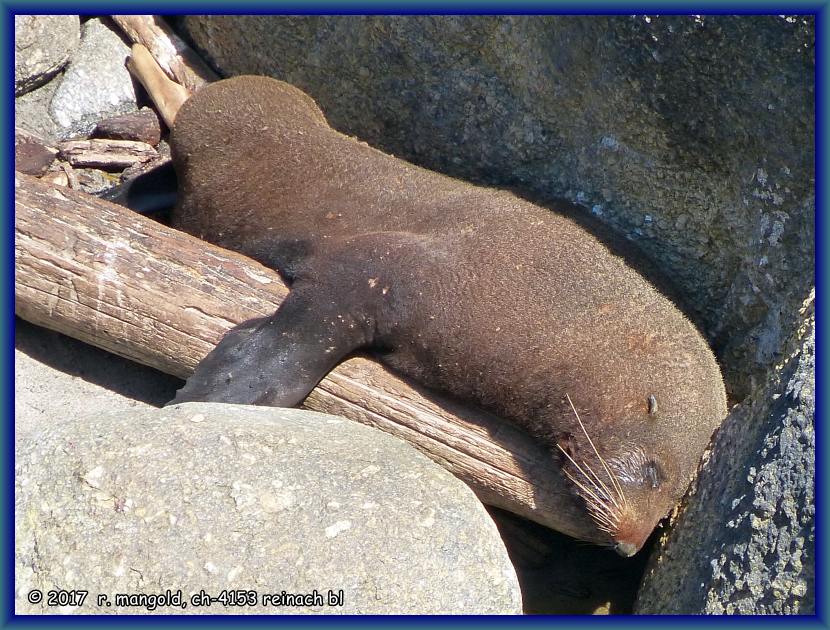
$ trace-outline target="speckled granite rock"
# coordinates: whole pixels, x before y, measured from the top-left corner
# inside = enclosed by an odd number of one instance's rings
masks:
[[[52,331],[46,330],[20,320],[15,320],[14,384],[15,428],[15,444],[19,446],[36,439],[40,432],[62,421],[74,422],[80,416],[138,408],[148,410],[150,405],[160,406],[171,399],[181,381]]]
[[[64,76],[51,101],[48,111],[59,127],[59,137],[64,138],[87,133],[93,129],[99,120],[111,116],[137,111],[136,96],[133,82],[125,66],[126,59],[129,54],[129,48],[118,35],[99,19],[91,19],[83,25],[80,45],[73,55]]]
[[[716,437],[713,455],[703,469],[697,483],[697,494],[654,556],[640,592],[636,612],[652,614],[815,614],[815,335],[812,305],[808,305],[799,351],[770,376],[769,383],[732,413]]]
[[[14,15],[15,56],[15,94],[20,95],[42,85],[63,68],[78,44],[80,29],[79,17],[75,15]]]
[[[190,404],[158,410],[123,410],[53,423],[18,447],[16,462],[16,613],[145,613],[147,606],[116,606],[115,593],[158,594],[182,592],[184,606],[160,606],[151,613],[520,613],[521,605],[517,581],[493,522],[469,488],[408,445],[374,429],[331,416],[304,411],[203,404]],[[90,594],[82,607],[49,608],[29,603],[30,591],[87,589]],[[196,605],[190,597],[203,591],[217,598],[225,589],[256,591],[256,606]],[[276,600],[264,604],[264,595],[315,593],[322,595],[309,606],[278,605]],[[329,606],[329,590],[343,600]]]
[[[792,349],[784,347],[798,321],[798,309],[812,287],[814,194],[814,26],[813,17],[745,16],[305,16],[186,16],[177,23],[223,74],[265,73],[299,86],[317,100],[334,127],[420,165],[472,180],[516,188],[520,193],[545,201],[559,196],[582,203],[618,230],[634,239],[675,283],[713,341],[730,389],[738,400],[766,381],[765,372]]]
[[[15,125],[44,138],[49,141],[56,142],[62,135],[60,128],[49,113],[49,105],[60,83],[60,78],[56,78],[44,85],[15,98],[14,104],[15,116]]]

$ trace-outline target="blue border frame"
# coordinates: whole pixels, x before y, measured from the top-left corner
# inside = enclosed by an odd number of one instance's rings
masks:
[[[347,0],[295,0],[291,1],[271,0],[243,0],[232,4],[224,0],[210,0],[204,3],[193,0],[178,0],[168,3],[139,0],[126,0],[117,4],[120,13],[197,14],[286,14],[292,15],[331,14],[355,15],[458,14],[486,15],[491,14],[601,14],[610,15],[649,14],[678,15],[701,14],[751,15],[802,14],[820,15],[828,6],[827,0],[802,0],[794,2],[754,2],[750,0],[733,0],[729,2],[710,0],[671,2],[664,0],[641,0],[632,2],[608,0],[519,0],[512,2],[493,0],[402,0],[398,3],[387,0],[365,0],[358,2]],[[0,3],[6,16],[19,13],[102,15],[114,5],[99,0],[62,3],[55,0],[4,0]]]
[[[815,274],[816,290],[815,313],[816,324],[815,399],[816,478],[815,482],[816,512],[815,516],[816,530],[815,550],[816,570],[815,580],[816,616],[826,626],[828,590],[826,582],[827,552],[824,535],[827,530],[827,519],[828,493],[825,474],[826,466],[820,455],[828,453],[828,434],[825,422],[825,394],[829,385],[822,360],[826,356],[825,319],[827,311],[826,276],[827,255],[823,246],[829,242],[828,223],[825,213],[828,209],[827,186],[830,169],[827,159],[828,135],[827,108],[830,103],[828,96],[828,46],[826,38],[830,30],[830,11],[824,3],[816,18],[816,65],[815,182],[816,204],[815,235],[816,241],[816,267]]]
[[[13,402],[14,364],[13,352],[14,344],[14,308],[13,277],[14,261],[13,202],[14,198],[13,187],[14,141],[5,142],[4,150],[0,156],[3,185],[3,237],[0,241],[0,255],[3,261],[2,316],[3,353],[0,380],[0,401],[3,413],[3,429],[0,486],[3,510],[0,519],[0,535],[4,544],[0,570],[2,586],[0,590],[0,623],[6,624],[8,615],[13,612],[14,592],[14,408]],[[14,116],[13,112],[14,84],[13,69],[14,51],[13,20],[5,4],[0,19],[0,38],[2,42],[3,98],[0,104],[4,137],[13,140]]]
[[[283,618],[244,616],[202,617],[153,616],[85,617],[14,617],[14,495],[14,416],[13,393],[14,374],[13,211],[13,142],[9,141],[0,156],[3,178],[3,237],[0,241],[0,254],[4,260],[2,326],[4,339],[0,399],[3,411],[2,476],[2,511],[0,530],[4,542],[0,575],[5,582],[0,590],[0,624],[20,626],[88,625],[187,624],[213,625],[224,624],[278,625],[283,628],[341,624],[352,625],[377,624],[451,626],[497,626],[508,623],[558,626],[583,625],[680,624],[685,625],[722,624],[805,625],[827,627],[826,548],[824,541],[827,499],[824,461],[816,457],[816,615],[807,617],[738,617],[707,619],[692,616],[660,617],[484,617],[440,617],[436,618],[408,617]],[[167,4],[131,0],[117,4],[119,13],[184,14],[188,13],[383,14],[530,14],[621,14],[644,13],[679,14],[812,14],[816,16],[816,286],[816,428],[817,451],[827,453],[827,432],[824,426],[824,393],[830,386],[822,362],[825,352],[824,319],[827,307],[824,285],[827,256],[822,246],[830,241],[824,210],[828,210],[826,182],[830,176],[826,155],[828,132],[825,116],[828,107],[827,80],[827,34],[830,30],[830,1],[783,3],[699,1],[672,4],[662,1],[617,2],[588,0],[563,2],[523,0],[514,3],[472,0],[447,2],[409,0],[393,4],[383,0],[365,0],[361,2],[270,2],[249,0],[231,5],[216,1],[207,3],[181,0]],[[52,1],[0,1],[0,37],[2,41],[3,97],[0,107],[5,138],[14,138],[13,97],[13,17],[15,13],[108,14],[113,5],[99,1],[62,4]]]

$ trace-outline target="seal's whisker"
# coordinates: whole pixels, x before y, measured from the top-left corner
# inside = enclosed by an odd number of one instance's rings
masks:
[[[616,508],[620,507],[613,494],[592,468],[590,466],[587,461],[583,460],[581,467],[568,453],[564,453],[576,468],[597,491],[601,495],[603,500],[612,502]],[[582,466],[590,472],[590,476],[582,467]]]
[[[607,489],[604,485],[599,486],[593,478],[585,472],[580,464],[568,453],[557,444],[557,446],[574,466],[580,474],[584,477],[586,482],[591,485],[592,491],[597,494],[596,499],[605,502],[611,499]],[[583,461],[582,464],[586,467],[588,467],[587,463]]]
[[[565,471],[569,479],[579,486],[583,490],[591,496],[595,501],[604,502],[608,499],[604,495],[601,489],[597,488],[595,484],[591,480],[574,460],[568,456],[571,462],[582,475],[587,478],[584,480],[591,485],[587,485],[575,477],[569,472]]]
[[[585,501],[585,505],[597,529],[606,533],[612,536],[617,532],[618,524],[616,514],[613,510],[609,510],[607,504],[596,501],[589,497],[582,497]],[[581,484],[571,476],[567,476],[579,487]]]
[[[590,496],[586,497],[583,496],[587,509],[597,528],[598,529],[607,533],[613,536],[617,528],[617,521],[614,514],[610,513],[605,504]],[[571,481],[585,492],[589,492],[585,486],[566,471],[566,474]]]
[[[564,471],[571,481],[577,485],[598,502],[603,503],[608,500],[601,489],[597,487],[582,469],[578,463],[560,446],[557,443],[557,446],[570,461],[585,478],[587,482],[591,484],[590,488],[576,478],[566,470]]]
[[[616,477],[612,472],[605,461],[599,453],[593,441],[584,426],[575,407],[572,402],[570,397],[566,392],[565,396],[574,413],[577,420],[584,434],[595,454],[605,470],[618,495],[628,508],[628,503],[624,493]]]
[[[608,499],[617,509],[621,509],[621,506],[612,492],[600,478],[598,474],[592,469],[588,462],[583,460],[583,464],[587,470],[591,473],[591,475],[602,488],[604,491]]]
[[[578,479],[568,469],[562,469],[568,479],[583,491],[586,506],[598,529],[612,535],[617,531],[619,519],[619,507],[609,505],[609,495],[601,490],[582,468],[558,443],[557,446],[583,476],[590,487]]]

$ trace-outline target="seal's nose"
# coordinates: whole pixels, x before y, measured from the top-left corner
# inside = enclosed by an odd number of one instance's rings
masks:
[[[629,542],[620,542],[615,545],[614,550],[620,555],[624,557],[630,557],[637,553],[638,549],[637,546]]]
[[[646,543],[656,523],[650,517],[636,512],[630,506],[619,517],[617,529],[612,538],[615,551],[623,557],[630,557],[636,554]]]

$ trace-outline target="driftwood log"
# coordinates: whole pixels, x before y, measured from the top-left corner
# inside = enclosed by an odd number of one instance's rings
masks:
[[[168,128],[172,129],[176,114],[186,100],[191,96],[192,92],[177,82],[169,78],[148,49],[140,43],[135,43],[131,49],[131,55],[127,62],[127,67],[131,74],[136,77],[146,90]]]
[[[85,193],[49,185],[27,175],[15,173],[15,284],[16,314],[22,318],[179,377],[186,377],[229,328],[247,319],[272,313],[288,292],[276,273],[244,257],[211,245]],[[529,436],[480,411],[475,411],[410,385],[373,361],[355,357],[337,366],[303,403],[306,408],[345,416],[401,437],[468,483],[483,501],[560,530],[555,495],[568,492],[555,472],[553,456]]]
[[[88,167],[111,171],[122,171],[126,168],[158,158],[159,154],[151,145],[138,141],[95,138],[97,139],[65,141],[59,144],[60,157],[68,161],[72,167]]]
[[[161,17],[150,15],[111,15],[112,19],[124,32],[133,43],[144,45],[168,77],[178,83],[191,93],[196,91],[203,85],[219,78],[181,38],[175,34]]]
[[[133,43],[127,67],[145,88],[168,128],[172,128],[177,111],[190,95],[206,84],[220,78],[207,65],[159,16],[147,15],[111,15],[113,20]]]

